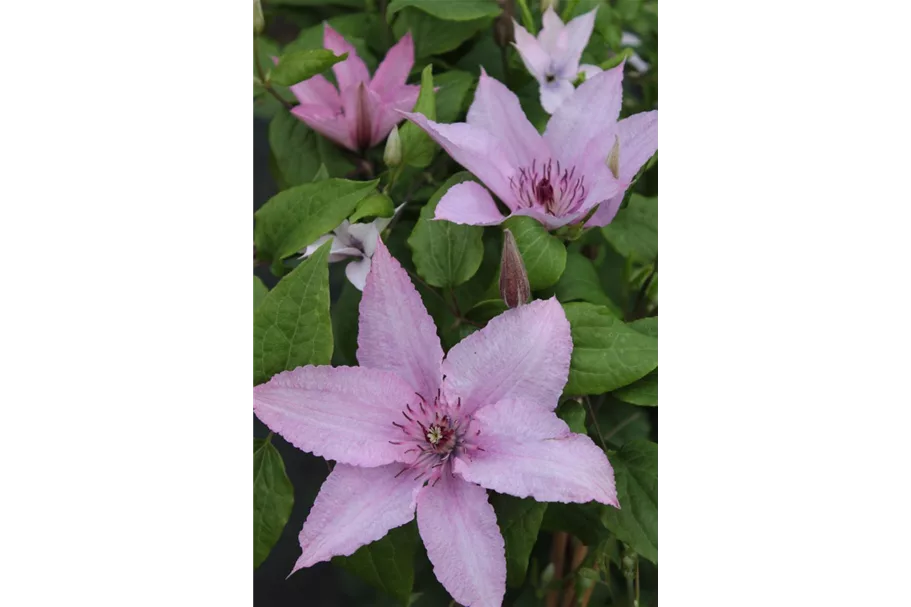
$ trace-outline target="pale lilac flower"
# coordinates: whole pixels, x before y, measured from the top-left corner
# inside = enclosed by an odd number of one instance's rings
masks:
[[[330,250],[328,261],[332,263],[353,258],[346,266],[345,271],[347,278],[358,290],[363,291],[371,263],[381,233],[393,219],[389,218],[378,218],[370,223],[351,223],[346,220],[330,233],[322,236],[302,251],[300,258],[308,257],[327,241],[331,241]],[[403,208],[404,204],[396,208],[393,217]]]
[[[560,104],[572,95],[574,88],[573,84],[581,72],[588,78],[602,71],[598,66],[579,63],[583,52],[588,43],[593,30],[597,9],[579,16],[564,25],[552,7],[548,7],[543,16],[542,22],[543,26],[537,38],[530,34],[527,30],[514,20],[515,45],[526,67],[539,83],[541,105],[549,114],[553,114]]]
[[[299,537],[302,551],[293,571],[352,552],[417,517],[417,525],[438,579],[457,602],[470,607],[498,607],[504,598],[506,573],[504,542],[485,489],[536,500],[583,503],[593,500],[618,507],[612,468],[603,451],[585,435],[575,434],[553,413],[568,375],[572,345],[569,323],[558,300],[536,301],[505,312],[452,348],[445,358],[434,323],[403,268],[379,240],[360,306],[357,358],[361,367],[308,366],[281,373],[254,389],[254,412],[267,426],[300,449],[337,462],[316,499]]]
[[[649,64],[640,57],[637,53],[634,52],[628,59],[630,66],[636,71],[643,74],[647,72],[650,68]],[[621,39],[621,46],[634,48],[641,45],[641,39],[635,34],[628,32],[623,32]]]
[[[358,56],[354,47],[326,23],[324,29],[324,47],[338,55],[348,52],[348,59],[332,66],[338,85],[338,90],[321,74],[290,87],[300,104],[290,111],[314,130],[352,151],[362,151],[383,141],[393,127],[403,119],[396,110],[411,110],[417,100],[420,86],[404,84],[414,63],[414,47],[410,31],[391,48],[371,79],[365,64]]]
[[[516,95],[483,71],[465,123],[439,124],[417,113],[404,113],[408,118],[423,129],[456,161],[476,176],[497,196],[513,215],[529,215],[551,229],[579,222],[598,204],[597,210],[585,226],[604,226],[612,220],[633,177],[658,148],[657,111],[643,112],[618,121],[622,99],[623,63],[584,82],[550,119],[542,136],[524,115]],[[469,225],[496,225],[505,219],[488,190],[472,180],[451,187],[437,206],[434,218]]]

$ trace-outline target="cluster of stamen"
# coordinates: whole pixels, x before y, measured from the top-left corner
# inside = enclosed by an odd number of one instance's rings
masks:
[[[473,453],[484,449],[472,443],[472,439],[480,435],[480,429],[471,429],[472,417],[461,414],[461,399],[453,405],[443,402],[439,390],[431,404],[419,395],[416,408],[407,403],[402,413],[405,421],[401,423],[397,421],[391,423],[403,431],[404,436],[402,440],[388,442],[407,447],[403,453],[414,459],[402,469],[397,476],[410,472],[416,472],[415,481],[427,475],[429,481],[434,484],[438,481],[452,457],[464,455],[470,458]]]
[[[586,192],[583,175],[575,176],[575,167],[568,169],[561,167],[560,163],[549,160],[539,168],[535,159],[529,167],[520,168],[518,175],[510,176],[510,184],[520,208],[536,208],[554,216],[563,216],[578,211],[585,200]]]

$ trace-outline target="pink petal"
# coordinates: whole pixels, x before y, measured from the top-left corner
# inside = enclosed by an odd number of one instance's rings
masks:
[[[539,83],[545,80],[546,73],[551,69],[551,58],[535,37],[530,34],[526,29],[513,20],[515,41],[514,45],[519,53],[526,68]]]
[[[549,83],[541,84],[539,91],[541,104],[544,110],[549,114],[553,114],[562,103],[568,99],[574,94],[575,90],[572,83],[569,80],[559,79]]]
[[[369,89],[365,83],[361,83],[354,87],[344,89],[341,94],[342,103],[344,107],[344,119],[348,126],[350,139],[358,150],[368,149],[373,143],[374,126],[378,119],[378,115],[383,103],[377,94]]]
[[[512,167],[520,167],[530,165],[533,159],[538,159],[542,161],[550,156],[548,147],[536,129],[527,119],[516,95],[501,83],[487,75],[483,67],[475,96],[467,115],[467,123],[492,135],[501,145]]]
[[[538,36],[538,41],[549,55],[553,55],[557,49],[559,38],[564,29],[564,23],[550,5],[542,17],[542,29]]]
[[[302,553],[291,572],[339,556],[349,556],[362,546],[382,538],[391,529],[407,523],[414,518],[417,494],[424,481],[414,481],[414,474],[404,474],[394,478],[404,468],[400,463],[376,468],[362,468],[338,463],[322,486],[299,535]]]
[[[618,506],[613,470],[603,451],[588,436],[572,433],[567,425],[552,412],[519,400],[505,400],[480,408],[473,414],[481,432],[473,441],[482,449],[472,453],[470,459],[461,456],[454,462],[454,471],[468,481],[496,491],[524,498],[531,497],[538,501],[554,501],[568,503],[581,503],[594,500],[606,504]]]
[[[617,133],[620,141],[619,174],[621,181],[629,182],[639,170],[658,150],[658,111],[641,112],[617,122]]]
[[[441,364],[443,353],[434,323],[404,269],[391,255],[382,240],[378,240],[360,306],[357,359],[362,367],[392,371],[409,384],[411,388],[429,400],[436,396],[441,380]]]
[[[370,84],[371,89],[380,95],[385,101],[395,97],[399,89],[403,87],[414,63],[414,46],[411,33],[407,32],[389,51],[377,69]],[[413,105],[404,109],[411,110]]]
[[[503,147],[493,135],[483,130],[465,123],[443,124],[434,122],[417,113],[403,113],[404,116],[420,127],[457,162],[480,179],[486,185],[505,203],[510,206],[514,205],[514,195],[509,184],[509,178],[514,172],[514,168],[510,163]]]
[[[437,579],[458,603],[472,607],[501,607],[505,593],[506,567],[504,542],[497,523],[495,512],[488,501],[486,491],[481,487],[466,482],[445,472],[436,486],[427,486],[420,492],[417,502],[417,518],[419,530]]]
[[[546,127],[544,137],[556,157],[568,165],[574,165],[590,140],[596,137],[603,137],[614,131],[622,100],[623,63],[621,65],[596,75],[579,86],[571,96],[559,106]]]
[[[557,52],[554,59],[559,71],[567,77],[573,77],[577,71],[582,54],[590,39],[594,26],[597,8],[573,19],[561,30],[557,43]]]
[[[323,106],[333,111],[333,113],[338,113],[342,107],[338,91],[325,77],[320,74],[290,87],[291,91],[302,105],[310,105]]]
[[[465,414],[478,408],[508,398],[514,398],[549,411],[555,408],[568,376],[572,344],[569,324],[562,307],[554,297],[548,300],[539,300],[505,312],[491,320],[484,328],[468,336],[450,350],[442,366],[445,379],[443,389],[450,403],[454,403],[459,397]]]
[[[567,225],[574,223],[584,217],[585,211],[579,211],[566,215],[557,217],[533,208],[525,208],[513,212],[512,215],[528,216],[535,219],[549,230],[554,230]]]
[[[465,181],[450,188],[439,202],[436,208],[434,219],[445,220],[460,224],[488,226],[500,224],[505,218],[499,210],[487,189],[473,181]]]
[[[348,149],[357,151],[351,138],[348,124],[344,117],[321,105],[299,105],[291,108],[291,113],[314,130],[338,144]]]
[[[420,86],[410,85],[405,85],[393,92],[390,99],[382,101],[374,110],[373,119],[374,119],[371,145],[374,146],[385,140],[389,133],[395,125],[403,121],[404,117],[400,111],[410,111],[416,103],[420,90]]]
[[[335,64],[333,68],[340,90],[356,86],[362,82],[369,85],[370,77],[365,64],[358,56],[354,47],[349,43],[327,23],[324,23],[324,47],[337,55],[348,52],[347,60]]]
[[[266,383],[254,387],[254,412],[265,425],[301,450],[344,463],[370,467],[384,465],[400,459],[401,447],[390,443],[401,439],[402,433],[392,422],[398,419],[405,404],[417,401],[414,391],[405,381],[386,371],[355,367],[308,366],[277,374]]]

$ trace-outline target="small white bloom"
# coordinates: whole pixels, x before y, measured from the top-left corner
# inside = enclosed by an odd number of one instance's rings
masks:
[[[332,263],[352,258],[345,270],[348,280],[359,290],[363,291],[371,264],[371,260],[376,249],[377,241],[381,233],[405,205],[401,205],[395,209],[393,217],[376,219],[370,223],[351,223],[346,220],[330,233],[322,236],[302,251],[300,258],[308,257],[327,241],[331,241],[330,251],[328,261]]]

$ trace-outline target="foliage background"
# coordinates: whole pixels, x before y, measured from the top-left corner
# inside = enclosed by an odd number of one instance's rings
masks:
[[[259,43],[262,56],[321,46],[324,19],[354,44],[372,72],[392,42],[409,27],[415,37],[416,59],[410,82],[419,82],[421,69],[432,63],[439,122],[463,121],[481,67],[516,91],[530,120],[542,129],[548,117],[538,103],[537,86],[512,48],[497,45],[504,23],[491,16],[465,21],[441,21],[405,2],[392,2],[390,8],[402,8],[388,29],[378,14],[383,5],[369,0],[278,0],[264,4],[267,28]],[[634,188],[637,195],[655,199],[653,213],[649,205],[624,210],[606,231],[593,230],[569,247],[561,281],[535,291],[538,298],[556,294],[562,302],[579,301],[604,306],[626,321],[657,314],[657,156]],[[336,564],[324,563],[286,577],[299,553],[297,535],[328,470],[324,460],[298,450],[275,435],[270,440],[280,455],[294,489],[294,506],[277,542],[254,574],[254,600],[261,605],[401,605],[393,589],[379,590],[360,569],[357,575]],[[254,211],[282,189],[311,181],[322,164],[332,176],[363,180],[382,171],[382,145],[372,150],[366,159],[372,167],[336,147],[287,114],[277,100],[254,87]],[[608,64],[622,57],[621,35],[625,31],[635,32],[644,42],[635,50],[651,67],[645,75],[626,70],[623,116],[657,107],[657,2],[637,0],[583,0],[558,6],[560,14],[570,6],[573,16],[599,6],[596,28],[582,62]],[[578,536],[588,536],[615,565],[597,586],[590,605],[626,604],[626,584],[620,569],[621,548],[597,518],[586,518],[583,507],[550,506],[531,552],[527,580],[517,588],[508,588],[505,605],[540,605],[553,536],[547,527],[570,529]],[[391,194],[395,203],[409,202],[387,242],[394,255],[408,268],[414,269],[411,250],[406,243],[419,218],[420,211],[443,182],[461,168],[440,151],[426,169],[407,169]],[[611,450],[637,439],[657,440],[657,406],[641,407],[623,401],[614,393],[591,397],[594,420],[582,410],[581,429],[597,424]],[[333,364],[353,364],[358,293],[344,278],[344,262],[328,266],[334,337]],[[419,540],[415,548],[412,606],[446,605],[449,599],[433,575]],[[448,331],[458,320],[423,289],[424,301],[440,328],[446,349],[464,337],[465,324]],[[640,605],[657,604],[657,566],[639,557]],[[478,274],[497,270],[501,234],[494,228],[485,230],[485,260]],[[483,299],[484,285],[492,280],[472,279],[457,291],[465,311]],[[254,272],[270,290],[279,280],[266,264],[255,265]],[[254,436],[264,439],[270,432],[254,417]],[[540,25],[540,8],[535,1],[531,5],[535,22]],[[519,8],[505,2],[506,11],[513,10],[521,23]]]

